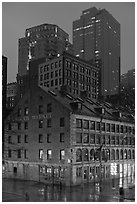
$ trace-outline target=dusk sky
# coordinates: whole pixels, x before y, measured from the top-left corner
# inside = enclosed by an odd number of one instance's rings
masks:
[[[98,8],[105,8],[110,13],[114,16],[121,25],[121,72],[123,73],[127,72],[127,70],[135,68],[135,3],[133,2],[3,2],[2,5],[2,54],[8,57],[8,82],[16,81],[16,76],[18,68],[18,39],[24,37],[25,31],[27,28],[46,23],[56,24],[69,34],[71,43],[72,41],[72,21],[79,19],[80,15],[81,15],[83,10],[87,9],[94,6]]]

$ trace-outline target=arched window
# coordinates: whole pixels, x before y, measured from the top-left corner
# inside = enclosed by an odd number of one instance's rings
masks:
[[[81,162],[82,160],[82,150],[81,149],[77,149],[76,154],[76,162]]]
[[[91,149],[90,152],[90,161],[94,161],[95,153],[94,149]]]
[[[123,160],[123,150],[121,148],[120,155],[120,160]]]
[[[128,153],[128,159],[131,159],[131,150],[129,148]]]
[[[110,150],[108,148],[106,151],[106,156],[107,160],[110,160]]]
[[[86,148],[82,150],[83,154],[83,161],[89,161],[89,155],[88,148],[87,150]]]
[[[127,150],[125,148],[124,153],[124,159],[127,159]]]
[[[135,159],[135,152],[136,151],[132,150],[132,159]]]
[[[102,152],[102,160],[105,161],[106,161],[107,158],[106,157],[105,149],[103,149]]]
[[[119,160],[119,150],[117,148],[116,153],[116,160]]]
[[[111,160],[115,160],[115,150],[113,148],[111,151]]]

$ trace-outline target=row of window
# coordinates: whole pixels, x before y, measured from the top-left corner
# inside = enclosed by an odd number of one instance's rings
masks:
[[[109,160],[116,160],[135,159],[135,150],[133,149],[134,150],[128,149],[130,150],[124,149],[126,150],[120,149],[121,150],[117,149],[118,150],[113,149],[109,150],[111,149],[105,149],[101,150],[100,148],[92,149],[88,150],[87,148],[82,148],[84,149],[79,148],[78,150],[77,148],[76,155],[76,162],[89,161],[100,161],[102,160],[106,162]]]
[[[48,103],[47,106],[47,113],[53,112],[52,111],[52,103]],[[24,109],[24,116],[28,116],[29,114],[29,109],[30,108],[26,107]],[[39,114],[43,113],[43,105],[40,105],[38,106],[39,110]],[[22,114],[22,110],[23,109],[19,108],[18,107],[17,116],[21,116]]]
[[[52,119],[51,118],[47,118],[47,128],[53,127],[52,126]],[[63,117],[64,118],[60,118],[60,127],[64,127],[65,125],[65,118]],[[40,119],[38,125],[39,128],[43,128],[44,126],[44,120],[42,119]],[[19,122],[17,124],[17,129],[19,130],[23,129],[22,128],[21,124],[23,123]],[[28,122],[24,122],[24,129],[28,129]],[[11,123],[9,123],[9,127],[8,127],[10,131],[12,128]]]
[[[86,68],[82,66],[71,62],[66,60],[66,67],[71,68],[73,68],[73,70],[78,72],[78,71],[84,74],[84,73],[88,75],[89,77],[91,74],[91,72],[93,77],[97,77],[97,72],[95,70],[91,70],[91,68]]]
[[[97,83],[97,80],[93,78],[89,77],[89,75],[87,76],[81,75],[83,74],[78,74],[77,72],[73,72],[70,70],[66,69],[66,76],[72,78],[82,81],[84,81],[85,84],[85,82],[90,83],[94,85],[98,84]]]
[[[53,63],[45,65],[40,67],[40,73],[47,72],[50,70],[54,69],[52,68],[57,68],[62,66],[62,60],[58,60],[60,61],[57,61]]]
[[[119,135],[115,136],[116,135],[105,135],[95,134],[83,133],[83,134],[79,132],[77,132],[76,135],[76,143],[79,144],[98,144],[111,145],[109,144],[114,145],[135,145],[135,137]]]
[[[44,86],[43,85],[46,87],[50,87],[51,85],[51,87],[55,86],[62,85],[62,78],[58,78],[60,79],[50,80],[52,81],[47,81],[43,83],[40,83],[40,86]]]
[[[54,77],[62,76],[62,71],[60,68],[58,71],[57,69],[54,73],[53,71],[49,73],[50,72],[43,74],[41,74],[40,77],[40,81],[51,79]]]
[[[47,143],[51,143],[52,141],[52,134],[51,133],[47,133]],[[43,134],[39,134],[39,136],[37,137],[39,137],[38,141],[39,143],[43,143],[44,142],[44,138]],[[64,133],[60,133],[60,141],[61,143],[65,141],[65,134]],[[17,138],[17,143],[21,143],[22,142],[22,138],[21,135],[18,135]],[[8,143],[10,144],[14,143],[12,141],[12,136],[8,136]],[[24,143],[28,143],[28,135],[24,135]]]
[[[26,150],[22,150],[20,149],[18,150],[17,151],[17,158],[23,158],[28,159],[28,150],[24,149]],[[51,160],[52,158],[52,153],[53,153],[51,149],[48,149],[47,152],[47,160]],[[43,149],[39,149],[39,159],[42,160],[44,159],[44,150]],[[65,150],[63,149],[61,150],[60,151],[60,160],[65,160]],[[11,158],[12,156],[12,154],[14,154],[13,150],[9,149],[8,152],[8,157]]]
[[[18,135],[17,138],[17,143],[21,143],[22,140],[20,139],[22,138],[21,135]],[[8,136],[8,143],[10,144],[14,143],[12,141],[12,136]],[[24,143],[28,143],[28,135],[24,135]]]
[[[17,149],[17,158],[21,158],[28,159],[28,150],[27,149],[23,150],[19,149],[18,151]],[[8,158],[11,158],[12,156],[13,153],[14,155],[14,151],[10,149],[8,151]]]
[[[53,152],[51,149],[48,149],[47,152],[47,160],[52,160],[53,154],[52,156]],[[61,160],[65,160],[65,151],[66,150],[62,149],[60,151],[60,157],[59,155],[60,159]],[[39,151],[39,159],[42,160],[44,159],[44,151],[45,150],[41,149]]]
[[[108,132],[124,133],[131,133],[135,134],[135,130],[134,127],[121,125],[107,123],[101,122],[92,121],[79,119],[76,119],[76,127],[79,128],[94,130]]]

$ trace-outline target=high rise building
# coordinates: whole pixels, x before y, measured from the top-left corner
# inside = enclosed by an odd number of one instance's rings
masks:
[[[109,12],[104,9],[98,9],[94,7],[83,11],[80,19],[73,21],[73,49],[75,56],[79,57],[87,61],[91,61],[95,62],[98,67],[100,67],[100,96],[106,97],[114,95],[119,94],[120,74],[120,24]]]
[[[49,24],[43,24],[30,28],[26,29],[25,33],[25,37],[19,39],[19,48],[18,53],[19,51],[18,58],[18,72],[19,76],[22,76],[27,74],[27,70],[29,69],[29,61],[32,59],[36,59],[44,57],[51,58],[58,55],[62,54],[63,51],[67,51],[71,53],[72,51],[72,45],[69,41],[69,35],[59,27],[57,25]]]
[[[121,75],[121,88],[126,88],[124,87],[129,88],[135,89],[135,69],[131,69],[133,70],[128,70],[128,72]]]

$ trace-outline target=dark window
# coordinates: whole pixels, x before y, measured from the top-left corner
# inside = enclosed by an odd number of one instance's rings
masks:
[[[60,142],[64,142],[65,140],[65,134],[64,133],[60,133]]]
[[[82,167],[77,167],[76,170],[76,177],[82,177]]]
[[[17,150],[17,154],[18,158],[21,158],[21,150]]]
[[[47,127],[51,127],[52,126],[51,122],[51,118],[48,118],[47,121]]]
[[[53,72],[51,72],[51,78],[53,78]]]
[[[8,130],[9,130],[13,129],[11,127],[11,123],[9,123],[8,126]]]
[[[28,157],[28,150],[25,149],[24,152],[24,158],[27,159]]]
[[[96,135],[96,144],[100,144],[100,135]]]
[[[121,125],[120,129],[120,133],[123,133],[123,125]]]
[[[106,135],[106,144],[110,144],[110,135]]]
[[[39,134],[39,143],[43,143],[43,135],[41,134]]]
[[[124,136],[124,145],[127,145],[128,143],[128,137],[126,136]]]
[[[128,136],[128,145],[131,145],[131,141],[132,141],[130,136],[129,138]]]
[[[102,140],[101,144],[105,144],[105,135],[101,135],[101,140]]]
[[[8,157],[11,158],[12,154],[11,155],[11,150],[9,148],[8,153]]]
[[[27,143],[28,143],[28,135],[25,135],[24,138],[24,142]]]
[[[81,162],[82,160],[82,150],[81,149],[77,149],[76,152],[76,162]]]
[[[89,129],[89,121],[87,120],[83,120],[83,128],[85,129]]]
[[[43,128],[43,120],[39,120],[39,128]]]
[[[51,80],[51,86],[53,86],[53,80]]]
[[[76,143],[82,143],[82,133],[76,133]]]
[[[28,113],[28,107],[25,107],[24,111],[24,115],[27,116],[28,116],[29,111]]]
[[[95,134],[90,134],[90,144],[95,144]]]
[[[106,125],[106,132],[110,132],[110,124],[108,122]]]
[[[64,118],[60,118],[60,127],[64,127],[65,125],[65,118],[63,117]]]
[[[82,128],[82,119],[76,119],[76,128]]]
[[[18,143],[21,143],[21,135],[18,135]]]
[[[11,144],[12,143],[12,139],[11,141],[12,137],[10,135],[8,138],[8,143]]]
[[[95,130],[95,121],[90,121],[90,128],[91,130]]]
[[[21,108],[18,108],[18,116],[21,116]]]
[[[19,121],[18,126],[18,130],[21,130],[21,123]]]
[[[119,145],[119,136],[116,136],[116,139],[115,144],[118,145]]]
[[[83,138],[83,143],[89,143],[89,133],[84,133]]]
[[[52,150],[50,149],[48,150],[47,151],[47,160],[51,160],[52,158]]]
[[[119,125],[116,125],[116,133],[119,133]]]
[[[120,145],[123,145],[123,136],[120,136]]]
[[[42,114],[43,112],[43,105],[39,105],[39,114]]]
[[[51,143],[51,133],[47,133],[47,143]]]
[[[105,131],[105,123],[101,123],[101,130],[104,131]]]
[[[115,124],[111,124],[111,132],[115,132]]]
[[[115,145],[115,136],[111,136],[111,144],[114,145]]]
[[[96,122],[96,130],[100,131],[100,122]]]
[[[52,111],[52,103],[48,103],[47,106],[47,113],[53,112]]]
[[[65,160],[65,150],[63,149],[61,150],[60,151],[60,160]]]
[[[27,129],[28,129],[28,122],[25,122],[24,124],[24,128]]]

